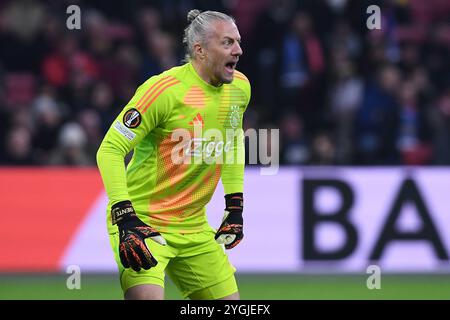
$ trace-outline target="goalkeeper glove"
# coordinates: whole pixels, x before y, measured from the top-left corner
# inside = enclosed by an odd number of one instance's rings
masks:
[[[243,238],[243,219],[242,215],[243,209],[243,193],[235,193],[231,194],[225,195],[226,206],[223,220],[215,236],[216,242],[220,244],[225,244],[225,249],[230,249],[236,246]]]
[[[130,201],[122,201],[113,205],[111,211],[112,223],[118,225],[120,241],[119,248],[119,254],[122,265],[126,268],[131,267],[133,270],[138,271],[142,268],[147,270],[157,265],[157,261],[150,252],[145,243],[144,239],[149,237],[162,245],[166,245],[166,242],[159,232],[147,225],[138,218]]]

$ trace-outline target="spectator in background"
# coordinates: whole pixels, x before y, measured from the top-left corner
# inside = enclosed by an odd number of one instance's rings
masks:
[[[399,123],[397,142],[397,148],[401,155],[403,163],[409,165],[424,165],[429,163],[431,158],[432,152],[429,140],[429,128],[427,118],[418,104],[417,89],[415,85],[412,81],[406,81],[401,86],[399,90],[399,102],[400,106]]]
[[[309,15],[305,12],[299,11],[293,17],[290,31],[284,37],[281,50],[281,71],[280,78],[282,98],[281,102],[283,106],[293,105],[299,114],[304,118],[308,131],[314,130],[318,125],[323,110],[321,110],[321,96],[318,91],[325,65],[323,49],[318,37],[314,32],[313,27],[313,23]]]
[[[281,120],[280,127],[283,130],[280,132],[282,144],[281,149],[281,159],[283,163],[290,164],[304,164],[308,163],[310,156],[309,147],[308,142],[306,136],[305,138],[304,126],[301,119],[297,114],[293,113],[286,113]]]
[[[59,88],[67,85],[69,81],[70,75],[70,58],[77,49],[76,39],[73,37],[66,37],[59,42],[53,45],[57,47],[53,49],[55,50],[49,54],[43,59],[42,68],[42,75],[45,81],[49,84],[57,88]]]
[[[172,35],[161,31],[156,31],[156,32],[148,34],[145,39],[146,40],[147,50],[143,61],[140,80],[143,81],[154,75],[158,74],[175,66],[182,60],[181,57],[177,56],[175,48],[175,40]]]
[[[40,37],[41,33],[46,17],[46,6],[39,1],[27,0],[8,1],[2,8],[0,19],[1,23],[0,32],[0,57],[5,66],[7,65],[9,70],[38,72],[40,63],[42,56],[46,49],[45,44]]]
[[[111,88],[115,92],[119,95],[123,95],[124,84],[132,83],[136,83],[138,76],[138,71],[140,64],[140,57],[135,48],[127,43],[120,43],[110,58],[102,59],[101,68],[101,81],[106,82]]]
[[[56,88],[61,89],[65,87],[69,84],[71,76],[75,72],[79,72],[83,74],[89,79],[94,80],[98,78],[100,70],[98,65],[90,54],[80,48],[79,39],[74,35],[66,35],[59,40],[59,42],[55,43],[52,51],[43,59],[42,68],[42,75],[45,81]]]
[[[326,120],[333,124],[336,141],[336,152],[337,162],[341,164],[350,163],[352,160],[354,150],[354,127],[355,113],[360,107],[362,101],[364,84],[362,80],[357,74],[355,67],[345,54],[346,48],[339,46],[333,50],[333,55],[331,60],[332,66],[333,78],[330,87],[328,101],[329,110],[327,113],[331,119]]]
[[[351,28],[347,20],[342,19],[337,21],[327,40],[330,51],[329,57],[334,54],[334,50],[341,48],[346,53],[346,57],[352,61],[356,62],[361,53],[362,49],[362,43],[361,39]]]
[[[56,100],[54,90],[48,86],[44,86],[39,96],[33,101],[31,109],[34,121],[32,122],[35,124],[33,138],[33,145],[36,150],[36,159],[41,164],[46,164],[48,161],[51,153],[56,148],[59,131],[63,121],[64,112],[62,107]]]
[[[71,122],[64,125],[61,129],[61,131],[58,137],[58,147],[51,156],[48,162],[52,165],[75,166],[90,166],[94,165],[93,159],[88,157],[85,150],[87,141],[86,135],[79,123]]]
[[[114,97],[113,92],[110,86],[106,83],[102,82],[98,82],[93,88],[91,92],[89,108],[85,108],[94,111],[99,118],[100,116],[100,124],[101,132],[106,133],[112,121],[116,116],[117,110],[115,110],[114,102]]]
[[[314,136],[312,143],[312,148],[311,153],[310,164],[315,165],[336,165],[336,149],[334,143],[331,138],[329,134],[325,132],[321,132]]]
[[[8,134],[6,138],[6,143],[5,150],[3,156],[2,163],[8,165],[32,165],[36,164],[32,151],[31,137],[31,133],[27,127],[21,126],[16,126],[11,129]]]
[[[107,18],[100,12],[96,10],[92,9],[86,11],[83,16],[86,33],[87,49],[94,57],[101,64],[109,59],[110,54],[113,50],[113,41],[109,27],[109,22]]]
[[[86,143],[85,150],[86,154],[89,159],[95,159],[96,153],[106,131],[101,130],[105,126],[101,124],[101,117],[95,110],[87,109],[80,112],[78,116],[77,120],[84,132],[86,136]]]
[[[82,70],[74,70],[70,76],[70,81],[67,89],[62,92],[63,97],[70,107],[71,115],[74,116],[79,112],[89,106],[89,102],[90,92],[92,87],[94,83]]]
[[[366,84],[361,105],[357,112],[355,119],[355,126],[356,162],[362,164],[398,164],[399,160],[395,143],[397,135],[399,107],[396,98],[396,91],[400,84],[401,79],[401,75],[397,67],[390,65],[386,65],[380,69],[375,80]]]
[[[417,45],[412,43],[405,43],[402,48],[400,52],[401,56],[401,58],[398,64],[399,67],[404,74],[408,75],[412,73],[419,64],[420,66],[420,54],[419,49]]]
[[[446,165],[450,164],[450,85],[437,99],[434,106],[433,105],[432,115],[434,131],[434,145],[436,150],[436,154],[435,163],[439,165]]]
[[[424,53],[423,63],[428,71],[433,86],[438,90],[444,92],[450,83],[450,65],[449,61],[450,53],[450,27],[448,23],[438,22],[435,25],[431,26],[428,37],[423,45]]]
[[[280,52],[284,35],[289,26],[289,22],[297,4],[292,0],[271,0],[266,10],[263,10],[260,16],[256,18],[254,39],[250,39],[251,43],[248,47],[250,52],[245,56],[255,56],[254,67],[250,69],[250,78],[255,80],[255,87],[259,88],[259,94],[253,96],[251,101],[260,105],[258,111],[264,115],[267,120],[279,112],[278,107],[281,101],[281,94],[279,91],[279,81],[273,81],[273,79],[278,79],[281,59]],[[242,60],[246,59],[244,56]]]
[[[137,39],[141,39],[137,44],[139,51],[144,52],[147,48],[146,41],[141,41],[145,39],[150,34],[160,32],[161,28],[161,19],[162,19],[160,11],[154,8],[150,7],[142,7],[136,15],[136,24],[135,26]]]

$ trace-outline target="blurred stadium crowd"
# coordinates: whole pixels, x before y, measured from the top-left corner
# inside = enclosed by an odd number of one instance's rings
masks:
[[[182,35],[186,22],[186,14],[190,9],[219,10],[233,15],[237,20],[243,41],[244,53],[237,68],[246,74],[252,83],[252,100],[245,117],[245,128],[280,128],[280,160],[281,164],[346,165],[450,165],[450,4],[449,0],[370,0],[249,0],[195,1],[191,0],[63,1],[14,0],[0,2],[0,165],[95,165],[95,152],[111,122],[132,96],[137,86],[149,77],[180,63],[184,55]],[[66,25],[66,7],[76,3],[81,9],[81,30],[67,30]],[[381,30],[368,30],[366,7],[375,4],[381,7]]]

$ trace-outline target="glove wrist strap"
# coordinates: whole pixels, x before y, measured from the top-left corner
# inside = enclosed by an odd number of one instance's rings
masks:
[[[114,225],[123,223],[127,221],[132,217],[136,217],[136,214],[132,205],[130,201],[129,200],[125,200],[117,203],[112,206],[111,210],[111,214],[112,224]]]
[[[243,193],[232,193],[234,194],[229,194],[225,195],[226,209],[226,210],[231,212],[234,211],[238,211],[242,212],[243,210]]]

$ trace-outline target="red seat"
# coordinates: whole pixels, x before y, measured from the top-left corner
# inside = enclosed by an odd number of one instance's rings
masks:
[[[33,99],[35,95],[36,89],[36,80],[35,76],[31,73],[9,73],[5,75],[5,95],[6,101],[9,106],[13,107],[17,105],[29,104]]]

